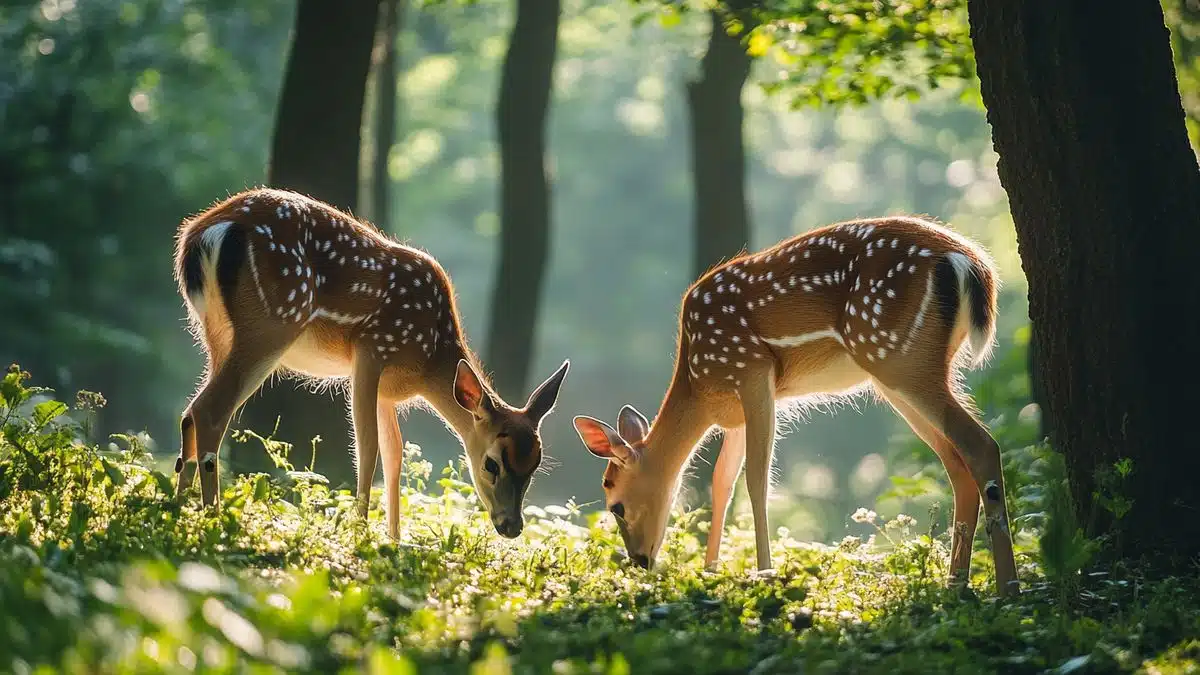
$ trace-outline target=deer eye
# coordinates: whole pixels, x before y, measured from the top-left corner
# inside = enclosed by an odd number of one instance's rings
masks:
[[[623,503],[618,503],[610,507],[610,511],[618,518],[624,519],[625,515],[625,509]]]
[[[500,432],[497,434],[497,438],[506,438],[510,435],[506,432]]]
[[[485,459],[484,465],[484,469],[494,477],[498,477],[500,469],[498,463],[493,458],[489,457]]]
[[[614,486],[614,482],[612,480],[608,479],[604,479],[603,482],[603,487],[606,489],[610,489]]]

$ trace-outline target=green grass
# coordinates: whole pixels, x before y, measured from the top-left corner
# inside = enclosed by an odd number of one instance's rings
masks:
[[[414,447],[406,464],[401,543],[388,542],[377,507],[365,523],[355,515],[349,492],[330,490],[321,477],[298,471],[276,480],[258,474],[227,481],[220,514],[175,504],[170,477],[156,470],[135,437],[115,439],[120,449],[83,446],[65,405],[40,400],[11,373],[0,390],[0,424],[0,672],[141,673],[159,672],[584,673],[1197,673],[1200,667],[1200,577],[1141,580],[1134,569],[1084,576],[1063,589],[1041,579],[1033,541],[1026,535],[1019,558],[1026,592],[1013,603],[994,600],[987,551],[977,551],[975,592],[961,596],[943,589],[947,540],[909,531],[895,518],[868,541],[850,537],[834,546],[793,541],[783,532],[773,540],[777,574],[754,576],[751,524],[742,520],[728,535],[723,569],[713,574],[701,570],[706,515],[692,512],[675,520],[657,570],[649,572],[626,565],[610,519],[572,506],[531,508],[527,531],[514,542],[495,536],[460,474],[449,468],[437,479]]]

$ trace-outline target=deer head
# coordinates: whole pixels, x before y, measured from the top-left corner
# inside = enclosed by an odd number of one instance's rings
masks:
[[[602,421],[586,416],[575,416],[574,425],[581,439],[592,455],[609,461],[603,479],[607,509],[615,516],[618,528],[631,560],[645,568],[651,567],[662,544],[675,491],[669,483],[672,479],[670,471],[655,460],[663,454],[650,451],[648,440],[650,425],[646,418],[632,406],[626,405],[619,412],[617,430]]]
[[[534,474],[540,465],[542,454],[540,423],[554,407],[561,385],[569,369],[569,360],[565,362],[531,394],[524,408],[518,409],[510,406],[489,390],[471,365],[465,359],[459,361],[454,384],[454,400],[473,417],[472,427],[462,434],[472,480],[497,532],[507,538],[516,538],[523,529],[523,501]]]

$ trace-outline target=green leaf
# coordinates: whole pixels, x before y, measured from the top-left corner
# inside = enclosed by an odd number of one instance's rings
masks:
[[[68,407],[62,402],[55,400],[49,400],[36,405],[33,411],[33,419],[37,427],[43,427],[50,422],[68,411]]]
[[[261,474],[256,477],[254,485],[254,501],[259,502],[266,501],[270,495],[270,488],[268,475]]]
[[[106,459],[101,458],[101,462],[107,479],[115,486],[120,486],[125,484],[125,474],[121,469],[115,466]]]
[[[150,473],[157,486],[158,490],[163,496],[170,497],[174,496],[175,491],[172,479],[160,471],[155,470]]]

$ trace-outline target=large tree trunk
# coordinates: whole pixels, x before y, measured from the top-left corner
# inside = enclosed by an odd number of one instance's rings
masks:
[[[503,397],[520,397],[524,392],[531,364],[549,246],[551,190],[545,167],[547,117],[552,88],[561,0],[516,0],[516,19],[503,68],[496,113],[496,120],[501,159],[501,225],[499,259],[492,299],[487,355],[488,366],[493,369],[495,384]]]
[[[388,230],[391,214],[391,182],[389,168],[390,151],[395,142],[397,122],[397,98],[399,94],[397,86],[397,42],[402,29],[404,14],[407,9],[407,3],[400,0],[382,0],[379,33],[379,47],[382,52],[376,71],[375,82],[376,114],[371,197],[372,201],[371,218],[378,227]]]
[[[741,95],[751,67],[752,59],[742,41],[744,35],[730,36],[724,25],[724,9],[709,11],[711,30],[707,50],[701,62],[700,78],[687,84],[687,97],[691,137],[694,217],[693,274],[697,277],[722,260],[730,258],[749,245],[749,220],[745,184],[745,153],[742,130],[744,116]],[[728,11],[740,12],[749,2],[728,2]],[[743,20],[749,29],[748,17],[742,16]]]
[[[1135,0],[1102,8],[1093,3],[1034,0],[971,0],[969,14],[983,96],[1000,160],[999,175],[1008,193],[1029,288],[1032,333],[1049,436],[1068,463],[1070,485],[1083,520],[1094,533],[1112,533],[1119,554],[1177,562],[1200,552],[1200,458],[1190,423],[1193,412],[1182,393],[1196,378],[1195,348],[1200,341],[1200,313],[1194,310],[1200,287],[1194,259],[1200,247],[1200,171],[1188,143],[1162,9],[1157,0]],[[1133,507],[1123,518],[1116,518],[1095,495],[1108,489],[1098,477],[1124,457],[1133,460],[1133,471],[1120,489]],[[1120,48],[1112,40],[1114,21],[1120,24]]]
[[[352,11],[339,4],[315,0],[299,0],[294,36],[279,102],[268,171],[268,183],[274,187],[293,189],[347,210],[356,209],[359,187],[360,129],[376,24],[379,13],[378,0],[364,0]],[[277,416],[281,417],[278,439],[295,443],[294,463],[307,466],[311,438],[318,435],[323,438],[317,468],[339,481],[353,476],[347,450],[351,441],[345,402],[339,397],[312,394],[285,380],[266,384],[260,394],[251,398],[236,428],[249,428],[265,435],[273,428]],[[235,469],[263,466],[263,452],[257,448],[239,455]]]
[[[753,61],[742,41],[744,34],[730,35],[725,26],[725,19],[729,11],[742,13],[749,2],[736,0],[709,12],[711,28],[707,49],[701,61],[699,78],[686,84],[693,186],[693,244],[692,273],[697,278],[720,261],[732,257],[750,244],[750,229],[745,181],[745,153],[743,137],[744,112],[741,97]],[[701,455],[711,457],[714,461],[694,463],[698,484],[710,486],[720,441],[712,440],[707,448],[701,449]],[[738,16],[749,29],[748,16]]]

